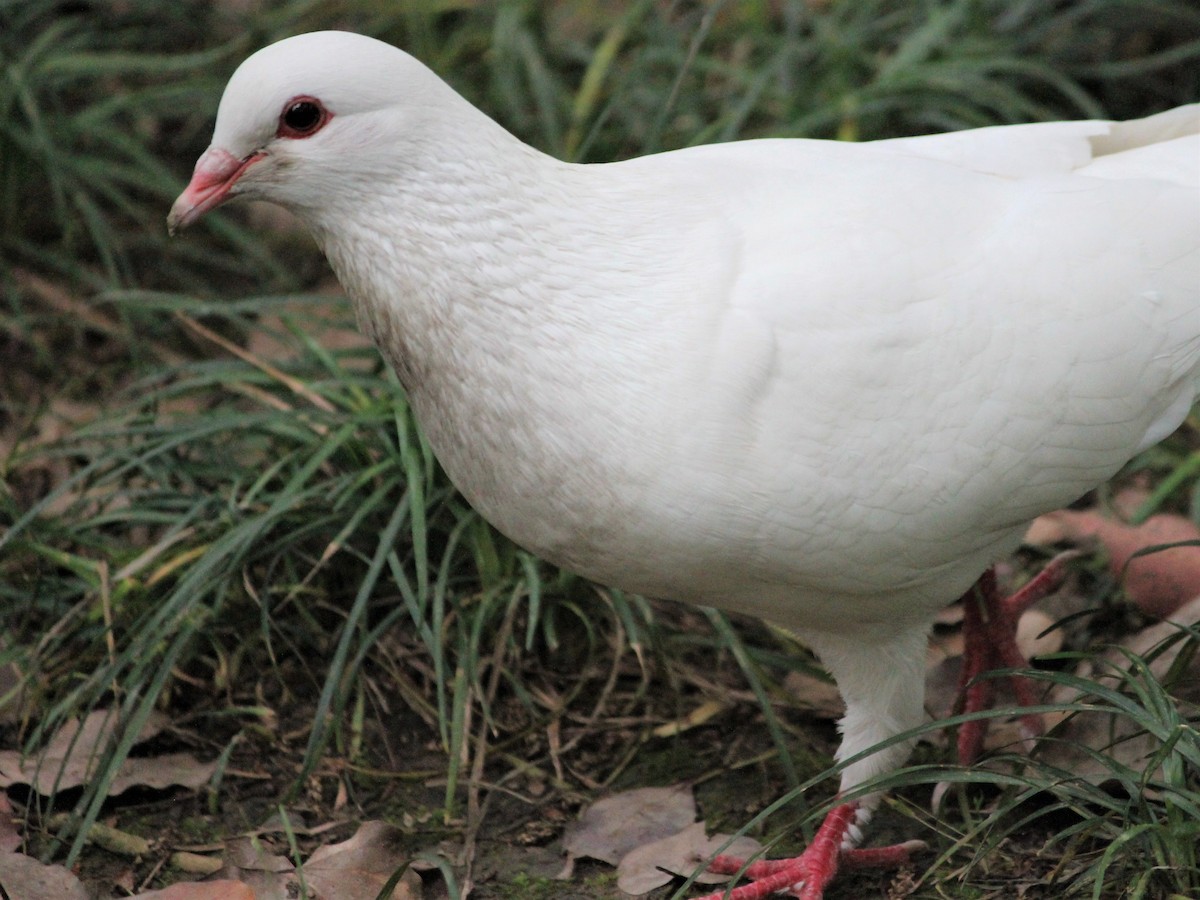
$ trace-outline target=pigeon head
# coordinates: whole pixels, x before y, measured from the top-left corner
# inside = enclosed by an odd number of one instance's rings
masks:
[[[379,181],[404,162],[404,140],[419,135],[421,121],[445,102],[440,97],[451,90],[423,65],[400,50],[375,39],[347,32],[327,31],[299,35],[268,46],[248,58],[233,74],[220,101],[212,143],[197,161],[190,183],[173,205],[167,220],[170,233],[186,228],[214,207],[237,197],[273,201],[300,214],[319,208],[336,192]]]

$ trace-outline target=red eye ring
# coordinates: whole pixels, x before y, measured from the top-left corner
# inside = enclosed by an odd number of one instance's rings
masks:
[[[291,99],[285,103],[279,117],[276,136],[294,139],[300,139],[310,137],[322,129],[333,116],[317,98],[306,95],[301,95]]]

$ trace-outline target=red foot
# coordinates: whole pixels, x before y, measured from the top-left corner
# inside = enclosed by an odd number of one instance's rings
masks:
[[[801,856],[790,859],[760,861],[750,864],[742,874],[751,884],[701,897],[695,900],[760,900],[775,892],[806,900],[821,900],[825,888],[837,873],[840,864],[850,868],[881,867],[898,867],[908,862],[911,853],[926,846],[917,840],[883,848],[857,849],[845,847],[858,807],[857,801],[834,807],[827,815],[809,846]],[[728,856],[717,856],[709,866],[709,870],[717,873],[734,875],[741,871],[746,861]]]
[[[959,683],[963,712],[970,713],[991,709],[995,698],[995,679],[978,677],[984,672],[998,668],[1023,668],[1029,665],[1016,646],[1016,624],[1021,614],[1031,605],[1056,590],[1064,579],[1066,562],[1078,554],[1065,552],[1051,560],[1042,571],[1019,591],[1006,598],[999,597],[993,568],[987,570],[972,589],[964,596],[964,655]],[[973,763],[981,754],[989,720],[978,719],[959,726],[957,745],[960,764]],[[1019,706],[1034,706],[1039,702],[1032,681],[1022,676],[1007,676]],[[1037,714],[1021,715],[1021,732],[1027,740],[1043,733],[1042,721]]]

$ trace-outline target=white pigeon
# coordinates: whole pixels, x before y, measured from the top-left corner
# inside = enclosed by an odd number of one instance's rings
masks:
[[[831,670],[847,704],[839,759],[846,759],[921,723],[925,640],[932,616],[1017,546],[1031,518],[1072,502],[1181,424],[1200,391],[1200,104],[1129,123],[1086,121],[1003,127],[861,144],[792,139],[745,141],[685,149],[611,164],[567,164],[528,147],[473,107],[422,64],[386,43],[344,32],[319,32],[283,40],[249,57],[233,75],[220,102],[213,140],[168,218],[172,232],[235,196],[272,201],[294,212],[311,230],[355,305],[360,322],[397,371],[432,446],[459,491],[498,530],[545,559],[622,590],[752,613],[802,636]],[[877,796],[836,806],[803,856],[754,868],[735,900],[779,890],[814,899],[855,847]],[[905,741],[846,766],[842,792],[901,764],[911,748]]]

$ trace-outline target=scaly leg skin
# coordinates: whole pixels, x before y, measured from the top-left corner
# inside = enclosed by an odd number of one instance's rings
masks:
[[[839,790],[843,795],[900,766],[910,753],[913,739],[895,740],[896,736],[919,726],[924,717],[923,694],[927,623],[916,617],[911,621],[899,620],[875,627],[856,627],[848,633],[806,632],[802,636],[831,672],[846,702],[847,712],[839,725],[843,738],[836,757],[843,765]],[[754,862],[744,874],[752,883],[714,893],[699,900],[759,900],[777,892],[805,900],[819,900],[840,867],[897,867],[909,861],[910,855],[926,846],[920,840],[878,849],[857,849],[865,826],[882,795],[873,792],[832,808],[804,853],[793,859]],[[744,861],[718,857],[711,869],[726,874],[738,873]],[[886,747],[870,752],[875,747],[890,740]]]
[[[751,884],[704,896],[696,900],[759,900],[775,892],[806,900],[821,900],[825,888],[834,877],[841,866],[848,868],[882,867],[896,868],[909,862],[910,854],[925,847],[922,841],[911,841],[883,848],[857,849],[853,846],[860,837],[859,825],[864,824],[867,811],[856,802],[848,802],[835,807],[828,813],[809,846],[801,856],[790,859],[768,860],[751,863],[742,874]],[[709,870],[721,874],[736,875],[745,865],[745,860],[718,855],[709,866]]]
[[[994,569],[987,570],[972,589],[964,596],[964,654],[959,684],[963,713],[971,713],[991,709],[995,696],[995,679],[978,677],[985,672],[999,668],[1024,668],[1029,665],[1016,646],[1016,624],[1022,613],[1034,603],[1052,593],[1060,586],[1065,575],[1065,565],[1077,553],[1064,553],[1050,561],[1042,571],[1019,591],[1005,598],[999,596]],[[989,720],[979,719],[964,723],[959,727],[957,745],[960,764],[966,765],[975,761],[981,754]],[[1039,699],[1032,683],[1027,677],[1012,675],[1007,677],[1019,705],[1025,707],[1035,706]],[[1021,715],[1021,733],[1028,742],[1042,733],[1043,727],[1040,716],[1033,714]]]

